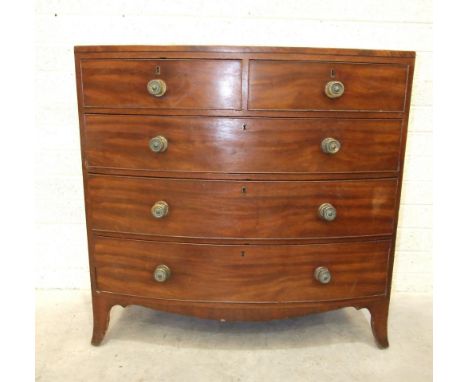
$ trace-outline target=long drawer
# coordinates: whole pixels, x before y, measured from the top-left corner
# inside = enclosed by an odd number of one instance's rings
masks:
[[[306,61],[252,60],[250,64],[249,85],[249,102],[248,106],[250,110],[285,110],[364,111],[382,111],[399,112],[404,111],[408,74],[408,66],[400,64],[386,64]],[[328,83],[338,81],[344,86],[342,95],[335,98],[328,98],[325,89]]]
[[[88,197],[93,228],[97,230],[165,236],[201,238],[241,238],[247,240],[251,238],[267,239],[322,238],[388,235],[393,233],[397,183],[396,179],[348,181],[296,181],[292,182],[270,181],[217,181],[90,175],[88,179]]]
[[[251,173],[332,173],[386,171],[398,171],[401,134],[401,120],[390,120],[340,119],[332,118],[298,119],[238,119],[202,117],[173,117],[106,115],[85,115],[85,145],[87,165],[91,167],[99,167],[170,172]],[[165,148],[150,146],[156,141],[156,145],[165,139]]]
[[[363,242],[307,245],[280,245],[274,246],[262,245],[242,246],[183,244],[128,240],[100,237],[96,237],[94,244],[97,290],[152,298],[203,301],[240,302],[279,302],[332,300],[385,294],[387,278],[387,269],[390,241]],[[316,276],[317,267],[328,272],[329,278],[324,279]],[[162,267],[164,274],[160,271],[156,282],[154,272]]]
[[[125,60],[121,59],[87,59],[81,61],[83,105],[87,107],[130,108],[185,109],[239,109],[241,105],[241,60],[166,59],[156,60],[134,59]],[[164,90],[156,83],[160,95],[149,94],[148,88],[153,80],[164,82]]]

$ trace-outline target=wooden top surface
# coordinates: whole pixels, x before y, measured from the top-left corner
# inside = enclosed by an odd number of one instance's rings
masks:
[[[193,46],[171,45],[164,46],[138,45],[105,45],[101,46],[74,46],[75,53],[96,53],[119,52],[191,52],[208,52],[231,53],[287,53],[323,55],[364,56],[389,57],[415,57],[415,51],[378,50],[358,49],[319,48],[291,47],[277,47],[255,46],[244,47],[242,46]]]

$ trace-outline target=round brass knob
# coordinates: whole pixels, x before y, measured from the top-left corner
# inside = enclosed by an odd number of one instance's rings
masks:
[[[318,211],[321,218],[326,221],[332,221],[336,219],[337,213],[336,209],[332,204],[328,203],[324,203],[319,206]]]
[[[317,268],[316,267],[314,274],[316,280],[323,284],[328,284],[331,280],[331,274],[328,268],[321,266]]]
[[[336,139],[334,138],[328,137],[324,139],[323,139],[321,143],[321,147],[323,152],[327,154],[335,154],[339,151],[341,147],[341,143]]]
[[[330,98],[336,98],[341,97],[344,93],[345,88],[343,83],[339,81],[330,81],[326,84],[325,89],[325,94]]]
[[[163,80],[159,79],[152,79],[154,80],[150,80],[147,84],[147,89],[149,93],[150,94],[156,97],[160,97],[164,95],[167,89],[166,84]]]
[[[152,215],[156,218],[159,219],[164,217],[168,214],[169,210],[169,205],[164,201],[158,201],[152,206],[151,211]]]
[[[167,139],[163,136],[157,136],[151,139],[150,138],[149,145],[150,149],[154,152],[159,153],[165,152],[168,146],[168,142]]]
[[[171,275],[171,271],[169,267],[168,266],[163,264],[164,265],[158,265],[153,274],[154,280],[158,282],[165,282],[169,279]]]

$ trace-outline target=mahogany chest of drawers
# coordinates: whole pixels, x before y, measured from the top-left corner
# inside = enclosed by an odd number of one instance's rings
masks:
[[[369,308],[374,336],[380,346],[387,347],[387,321],[409,107],[415,52],[295,48],[163,46],[75,46],[75,55],[94,323],[92,344],[100,344],[107,329],[111,306],[136,304],[170,312],[222,320],[272,320],[345,307]]]

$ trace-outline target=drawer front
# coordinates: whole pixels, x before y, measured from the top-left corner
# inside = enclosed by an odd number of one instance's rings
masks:
[[[202,238],[254,238],[267,239],[348,237],[366,235],[385,235],[393,233],[397,180],[331,181],[257,182],[160,179],[91,175],[88,179],[88,193],[93,229],[100,230],[166,236]],[[336,220],[326,221],[319,214],[319,206],[330,203],[336,210]],[[159,201],[167,202],[168,212],[165,217],[155,218],[152,214],[152,207]],[[154,208],[161,213],[166,212],[161,203]],[[325,213],[332,213],[329,205]]]
[[[252,60],[250,64],[249,99],[248,105],[250,110],[294,110],[369,111],[388,111],[402,112],[404,108],[408,70],[406,65],[396,64],[337,63],[333,62],[291,61],[262,61]],[[337,98],[329,98],[325,92],[326,84],[331,81],[340,81],[344,86],[344,94]]]
[[[218,109],[241,109],[241,61],[234,60],[120,60],[105,59],[107,60],[81,60],[81,70],[83,86],[83,105],[89,107],[118,108]],[[166,92],[161,96],[153,96],[147,90],[148,82],[154,79],[163,80],[166,86]]]
[[[335,300],[380,295],[386,292],[387,269],[390,241],[304,245],[281,245],[221,246],[151,242],[95,237],[94,255],[98,290],[161,299],[231,302],[281,302]],[[323,284],[315,278],[315,270],[319,267],[326,267],[331,275],[329,283]],[[170,276],[164,281],[155,281],[154,272],[159,265],[166,265],[170,271]]]
[[[332,119],[247,119],[167,117],[110,115],[87,115],[85,119],[86,157],[88,166],[174,172],[249,173],[331,173],[385,171],[397,171],[399,167],[399,156],[401,133],[401,120]],[[151,151],[149,141],[156,137],[164,137],[167,141],[167,150],[158,152]],[[340,143],[339,151],[333,154],[325,153],[321,143],[331,137]]]

